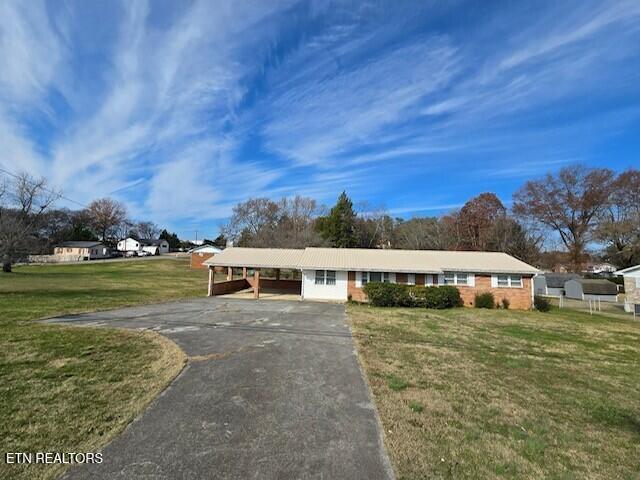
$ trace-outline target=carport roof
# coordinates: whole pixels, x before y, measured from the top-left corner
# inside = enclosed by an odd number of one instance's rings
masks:
[[[499,252],[471,252],[449,251],[408,250],[357,249],[339,248],[274,249],[249,248],[232,247],[204,262],[208,265],[240,267],[286,268],[355,271],[379,271],[415,273],[442,273],[446,271],[454,271],[478,273],[500,273],[533,274],[539,273],[537,269],[509,255]]]
[[[301,257],[304,252],[304,249],[289,249],[257,248],[229,247],[202,263],[208,265],[238,267],[275,268],[284,268],[299,269],[298,265]]]

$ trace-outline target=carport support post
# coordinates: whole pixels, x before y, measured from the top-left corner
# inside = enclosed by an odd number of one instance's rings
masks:
[[[212,296],[213,294],[213,289],[215,278],[215,271],[213,266],[209,266],[208,269],[208,291],[207,296]]]
[[[232,267],[228,267],[227,270],[227,281],[231,281],[233,278],[233,269]]]
[[[260,269],[256,268],[255,270],[254,268],[254,289],[253,287],[254,293],[254,298],[257,299],[259,298],[260,286]]]
[[[243,277],[241,278],[246,279],[247,279],[247,267],[242,267],[242,273]]]

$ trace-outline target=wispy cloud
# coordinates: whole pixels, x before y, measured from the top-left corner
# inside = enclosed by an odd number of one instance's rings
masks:
[[[329,203],[343,188],[361,199],[392,204],[394,215],[453,209],[478,189],[503,188],[503,198],[524,178],[575,160],[589,161],[600,143],[624,135],[639,122],[640,4],[632,0],[605,2],[561,2],[532,10],[527,3],[477,8],[476,4],[431,2],[407,7],[388,1],[348,5],[329,1],[245,2],[195,0],[183,5],[145,1],[98,4],[70,1],[54,9],[41,2],[0,1],[0,124],[1,166],[46,175],[70,197],[84,202],[107,194],[126,201],[133,215],[176,226],[218,221],[229,214],[234,203],[252,196],[310,195]],[[463,18],[455,11],[458,7],[468,12]]]

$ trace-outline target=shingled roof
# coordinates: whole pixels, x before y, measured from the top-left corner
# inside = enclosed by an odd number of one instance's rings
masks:
[[[595,279],[577,279],[576,281],[581,284],[583,293],[590,295],[617,295],[618,291],[616,284],[607,280]]]

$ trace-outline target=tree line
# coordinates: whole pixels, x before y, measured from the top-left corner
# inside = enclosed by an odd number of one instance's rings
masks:
[[[238,246],[294,248],[309,246],[328,246],[332,247],[495,251],[506,252],[529,263],[552,268],[551,262],[562,261],[573,271],[580,271],[591,257],[608,261],[620,268],[640,263],[640,171],[633,168],[617,174],[606,168],[589,168],[579,165],[564,167],[557,173],[528,181],[513,194],[512,208],[508,210],[495,193],[485,192],[469,200],[459,209],[438,217],[393,218],[383,209],[358,211],[346,192],[342,192],[333,208],[324,207],[311,198],[298,196],[277,201],[266,198],[252,198],[235,206],[229,222],[222,227],[222,233]],[[550,242],[549,238],[558,238],[560,249]]]
[[[298,196],[276,200],[265,198],[252,198],[235,206],[229,221],[222,225],[219,237],[205,242],[224,247],[229,239],[236,246],[294,248],[313,246],[368,248],[503,251],[534,265],[551,268],[556,261],[566,264],[574,271],[580,271],[590,258],[602,259],[622,268],[640,263],[640,171],[632,168],[617,174],[607,168],[590,168],[574,165],[526,182],[512,196],[512,206],[509,210],[494,192],[485,192],[467,201],[461,208],[440,216],[418,216],[408,219],[393,217],[383,208],[375,209],[363,204],[356,208],[346,192],[342,192],[331,208],[321,205],[313,198]],[[22,174],[0,183],[0,254],[4,271],[10,271],[12,263],[28,254],[49,253],[54,245],[69,240],[99,240],[113,247],[119,239],[129,236],[140,238],[162,238],[168,241],[171,249],[189,246],[175,235],[149,221],[131,221],[123,203],[107,198],[99,199],[79,210],[52,208],[62,194],[49,188],[45,179]],[[557,239],[558,247],[549,239]]]

